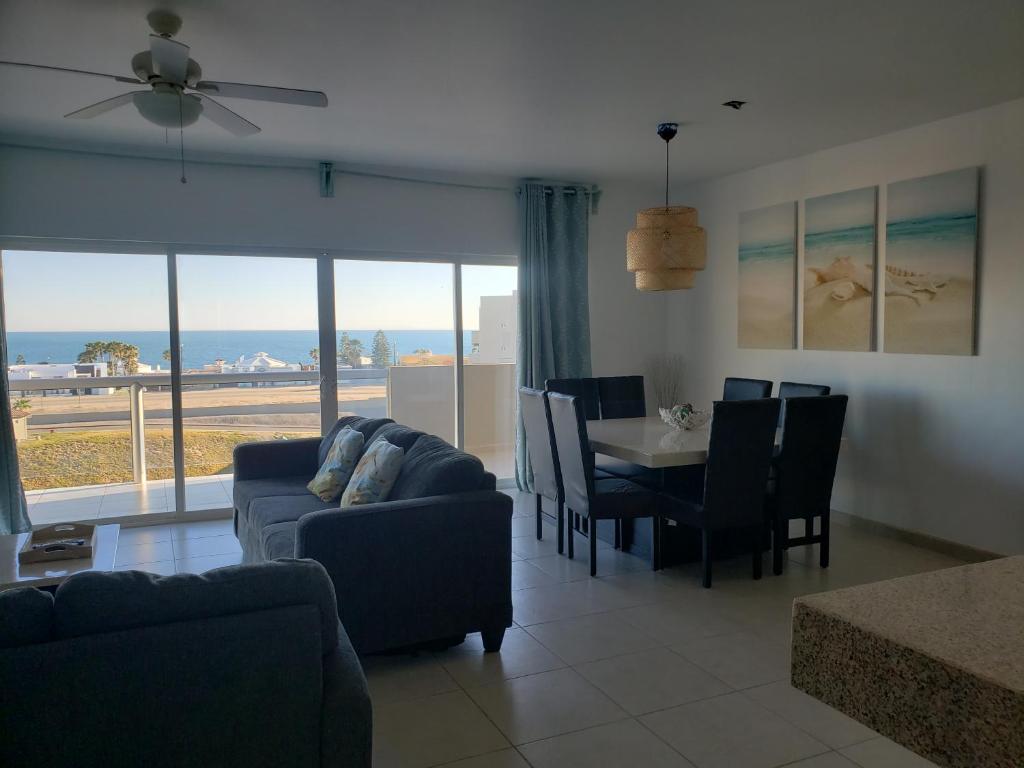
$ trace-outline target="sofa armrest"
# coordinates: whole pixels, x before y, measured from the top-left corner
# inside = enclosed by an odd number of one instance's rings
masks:
[[[447,616],[453,626],[469,615],[486,615],[501,628],[511,625],[511,496],[493,491],[472,492],[309,512],[297,521],[295,557],[315,559],[325,566],[335,585],[340,618],[358,652],[416,642],[415,629],[427,625],[442,627]]]
[[[371,768],[372,756],[372,713],[370,697],[360,661],[349,643],[343,628],[339,627],[340,642],[337,648],[323,658],[324,670],[323,707],[321,722],[321,765],[325,768]]]
[[[314,437],[289,440],[264,441],[238,444],[233,451],[234,480],[238,481],[245,480],[308,475],[311,479],[319,467],[318,454],[321,438]]]

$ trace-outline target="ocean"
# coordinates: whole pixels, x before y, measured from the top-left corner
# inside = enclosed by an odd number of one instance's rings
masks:
[[[183,369],[197,369],[220,358],[230,362],[260,351],[288,363],[309,364],[311,360],[309,351],[318,345],[317,330],[279,331],[209,331],[181,331]],[[12,364],[21,354],[27,363],[74,363],[87,342],[119,340],[139,347],[139,362],[170,368],[162,353],[169,347],[169,333],[164,331],[106,331],[35,332],[13,331],[7,333],[8,359]],[[450,330],[384,330],[392,348],[399,356],[413,353],[417,349],[428,349],[439,356],[455,354],[455,333]],[[365,355],[369,356],[375,330],[350,330],[349,336],[362,342]],[[471,348],[471,331],[464,331],[464,350],[467,355]]]

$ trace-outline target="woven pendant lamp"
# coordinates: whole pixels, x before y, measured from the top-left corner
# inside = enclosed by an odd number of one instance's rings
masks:
[[[658,126],[658,135],[666,142],[666,179],[665,206],[640,210],[636,218],[636,227],[627,233],[627,270],[635,274],[636,289],[643,291],[657,291],[687,289],[693,287],[696,271],[703,270],[706,264],[706,235],[704,229],[698,226],[698,216],[695,208],[668,205],[669,168],[668,157],[668,144],[678,131],[678,123],[663,123]]]

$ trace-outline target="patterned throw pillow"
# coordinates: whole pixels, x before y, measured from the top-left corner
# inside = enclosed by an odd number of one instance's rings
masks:
[[[400,472],[405,450],[380,437],[371,444],[360,460],[342,496],[340,504],[341,508],[385,501]]]
[[[306,487],[323,501],[328,502],[337,500],[345,488],[356,466],[364,441],[364,435],[360,432],[347,427],[339,431],[322,465],[313,480]]]

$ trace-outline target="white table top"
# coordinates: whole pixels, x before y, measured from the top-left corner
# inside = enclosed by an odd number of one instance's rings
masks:
[[[29,534],[0,535],[0,591],[20,587],[38,587],[58,585],[73,574],[88,571],[113,571],[120,526],[116,524],[97,525],[93,557],[22,565],[18,561],[18,553]]]
[[[666,424],[658,417],[588,420],[587,425],[590,446],[593,451],[651,468],[661,468],[687,465],[702,464],[706,462],[710,435],[710,426],[691,431],[676,429]]]

